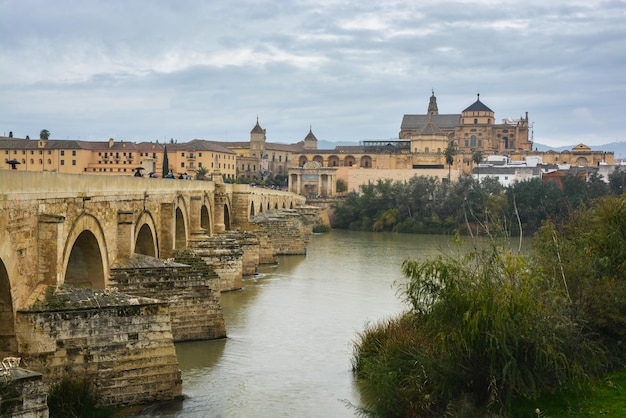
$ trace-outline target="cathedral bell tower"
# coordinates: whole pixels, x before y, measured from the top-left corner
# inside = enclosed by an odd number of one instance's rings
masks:
[[[257,120],[256,124],[250,133],[250,151],[253,157],[262,158],[265,150],[266,130],[261,128],[257,116]]]
[[[434,90],[432,90],[432,94],[430,98],[427,114],[430,115],[438,115],[438,108],[437,104],[436,97],[434,94]]]

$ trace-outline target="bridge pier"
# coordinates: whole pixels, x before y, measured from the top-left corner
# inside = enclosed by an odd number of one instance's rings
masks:
[[[175,232],[176,208],[175,203],[167,202],[165,203],[161,203],[160,208],[160,223],[161,227],[159,231],[160,238],[159,243],[159,258],[167,259],[172,258],[175,246]]]

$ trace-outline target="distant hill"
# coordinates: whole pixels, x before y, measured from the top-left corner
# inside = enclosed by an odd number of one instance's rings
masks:
[[[602,151],[613,152],[616,159],[619,158],[626,158],[626,142],[613,142],[608,144],[598,145],[588,145],[593,150],[598,151]],[[578,144],[575,144],[557,147],[553,147],[535,142],[534,147],[539,151],[544,151],[553,150],[559,152],[566,150],[570,150]]]

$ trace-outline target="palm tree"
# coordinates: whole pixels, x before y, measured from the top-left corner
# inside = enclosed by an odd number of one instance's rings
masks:
[[[46,129],[44,129],[40,131],[40,139],[44,139],[45,140],[49,139],[50,135],[50,132]]]
[[[207,180],[208,170],[206,167],[202,166],[203,167],[199,167],[196,171],[195,178],[197,180]]]
[[[448,178],[448,182],[450,182],[451,172],[451,166],[453,165],[455,154],[456,156],[456,150],[451,142],[448,146],[444,151],[445,161],[449,168]]]

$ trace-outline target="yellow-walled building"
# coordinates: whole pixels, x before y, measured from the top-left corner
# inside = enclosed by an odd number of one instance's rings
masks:
[[[168,163],[168,171],[177,177],[194,177],[198,169],[205,168],[209,174],[219,174],[226,179],[235,179],[236,171],[236,154],[218,142],[197,139],[190,142],[162,144],[150,142],[137,143],[122,141],[116,141],[112,138],[107,141],[89,141],[42,139],[36,140],[6,137],[0,137],[0,154],[5,168],[32,171],[53,171],[61,173],[115,175],[135,175],[138,169],[145,176],[155,172],[162,176],[164,156],[167,151]]]

